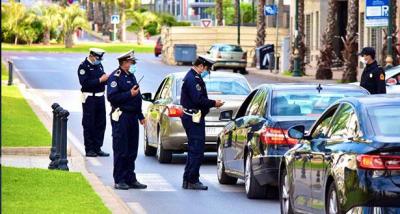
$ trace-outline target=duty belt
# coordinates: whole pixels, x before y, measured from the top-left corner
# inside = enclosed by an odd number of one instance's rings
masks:
[[[103,92],[97,92],[99,93],[91,92],[82,92],[83,94],[87,96],[91,96],[100,97],[105,95],[105,93]]]
[[[184,113],[191,116],[193,114],[199,113],[197,112],[200,110],[194,109],[190,109],[184,108],[183,111]]]

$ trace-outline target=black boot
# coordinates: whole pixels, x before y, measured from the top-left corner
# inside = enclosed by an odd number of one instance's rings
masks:
[[[139,183],[141,182],[136,181],[134,182],[130,184],[129,183],[129,188],[134,189],[146,189],[147,187],[147,185],[143,184]]]
[[[188,189],[188,181],[187,180],[183,180],[182,187],[184,189]]]
[[[100,151],[96,153],[98,155],[96,156],[102,157],[106,157],[110,156],[110,154],[100,150]]]
[[[200,182],[192,183],[188,182],[188,189],[199,190],[208,190],[208,186],[206,186]]]
[[[92,151],[88,151],[87,153],[86,151],[86,157],[97,157],[98,156],[96,152]]]
[[[130,186],[124,182],[120,182],[120,183],[115,184],[115,189],[124,190],[128,190]]]

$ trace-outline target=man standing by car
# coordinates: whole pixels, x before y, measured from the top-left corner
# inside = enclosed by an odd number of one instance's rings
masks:
[[[83,127],[84,141],[86,156],[88,157],[105,156],[109,156],[109,154],[102,151],[101,148],[103,144],[105,128],[106,128],[106,116],[104,92],[106,83],[108,76],[104,71],[101,61],[105,51],[98,48],[91,48],[89,56],[81,63],[78,69],[78,75],[81,86],[81,95],[83,111],[82,123]]]
[[[371,93],[369,94],[385,94],[386,92],[385,72],[384,72],[383,68],[378,65],[375,59],[375,49],[371,47],[366,47],[362,49],[363,50],[359,54],[361,57],[360,61],[366,66],[363,72],[361,77],[360,86],[361,86],[366,89]]]
[[[112,106],[111,119],[113,143],[114,161],[114,166],[113,175],[116,189],[128,190],[129,188],[138,189],[144,189],[148,186],[137,182],[135,171],[135,161],[137,157],[139,138],[139,127],[138,120],[142,126],[146,124],[146,120],[142,112],[142,99],[139,87],[134,74],[136,70],[136,59],[133,51],[131,51],[118,57],[119,64],[119,68],[112,72],[108,81],[107,88],[107,97]]]
[[[205,117],[208,113],[210,108],[215,107],[221,107],[224,103],[220,100],[212,100],[208,99],[207,91],[204,82],[202,78],[208,73],[213,63],[213,62],[202,57],[198,57],[194,63],[193,66],[186,75],[183,80],[183,85],[182,85],[180,102],[183,108],[184,113],[181,118],[183,126],[187,135],[188,141],[188,154],[183,179],[183,183],[182,188],[186,189],[207,190],[208,188],[199,181],[199,170],[204,156],[205,136]]]

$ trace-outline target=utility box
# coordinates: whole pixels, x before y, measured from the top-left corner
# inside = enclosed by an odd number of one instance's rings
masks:
[[[174,57],[176,62],[179,63],[190,63],[195,61],[197,56],[197,46],[194,44],[175,44],[174,47]]]
[[[274,45],[270,44],[268,45],[264,45],[257,48],[256,49],[256,65],[257,69],[268,69],[273,70],[274,68],[275,63],[274,52]]]

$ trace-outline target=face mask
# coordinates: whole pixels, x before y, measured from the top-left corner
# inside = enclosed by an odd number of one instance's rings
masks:
[[[96,59],[93,63],[94,65],[98,65],[102,62],[101,61]]]
[[[359,61],[363,64],[364,64],[364,65],[368,62],[362,57],[361,56]]]
[[[205,71],[201,73],[201,78],[205,78],[206,76],[210,74],[208,70]]]
[[[136,69],[136,64],[132,64],[129,69],[129,72],[133,74],[134,73],[136,72],[137,68]]]

